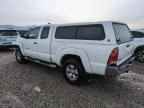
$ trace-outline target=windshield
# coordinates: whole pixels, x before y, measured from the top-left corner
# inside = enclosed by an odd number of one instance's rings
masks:
[[[16,30],[0,30],[0,36],[17,36],[18,34]]]
[[[132,36],[130,31],[129,30],[128,26],[124,24],[113,23],[114,30],[116,37],[118,45],[119,44],[127,42],[132,40]]]

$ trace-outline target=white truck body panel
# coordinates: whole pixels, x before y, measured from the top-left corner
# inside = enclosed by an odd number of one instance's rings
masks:
[[[134,43],[136,48],[140,46],[143,46],[144,44],[144,35],[143,38],[140,38],[134,37],[134,42],[133,40]],[[131,31],[140,32],[144,34],[144,30],[133,30]]]
[[[129,42],[123,43],[119,45],[117,43],[115,35],[113,28],[112,22],[99,22],[95,23],[81,23],[69,24],[49,25],[45,25],[47,26],[51,27],[50,28],[49,34],[47,39],[40,39],[41,32],[43,27],[45,27],[46,26],[41,26],[41,29],[39,34],[38,39],[23,39],[17,38],[17,41],[13,44],[20,46],[21,50],[22,51],[24,56],[28,56],[37,59],[42,60],[48,62],[54,63],[60,66],[62,66],[61,62],[62,58],[66,55],[74,55],[79,56],[81,60],[83,65],[86,72],[92,74],[105,75],[106,73],[106,69],[108,60],[111,53],[114,48],[119,48],[119,53],[117,65],[119,65],[126,61],[126,60],[132,56],[134,50],[134,46],[131,41]],[[65,26],[80,25],[90,25],[93,24],[99,24],[103,25],[105,34],[105,39],[103,40],[85,40],[67,39],[56,39],[55,36],[56,31],[57,27]],[[33,44],[35,42],[38,44]],[[126,46],[129,45],[129,47]]]

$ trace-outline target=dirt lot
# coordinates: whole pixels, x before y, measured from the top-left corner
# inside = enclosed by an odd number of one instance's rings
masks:
[[[49,68],[35,63],[28,63],[24,65],[19,64],[15,61],[14,52],[9,50],[0,50],[0,108],[143,108],[144,106],[144,64],[136,63],[132,66],[130,73],[124,74],[117,78],[107,80],[98,76],[95,81],[90,84],[83,84],[79,86],[74,86],[70,85],[65,81],[60,72],[56,69]],[[41,90],[41,92],[37,92],[33,89],[38,86]]]

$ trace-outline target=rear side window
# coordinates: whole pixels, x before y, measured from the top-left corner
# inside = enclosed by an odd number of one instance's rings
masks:
[[[58,39],[75,39],[76,33],[76,28],[78,27],[72,26],[66,26],[64,27],[58,27],[56,31],[56,36],[54,36]]]
[[[56,36],[54,36],[58,39],[71,39],[86,40],[104,40],[105,36],[104,29],[102,25],[98,25],[99,24],[95,25],[91,25],[77,26],[70,26],[58,27],[56,31]]]
[[[49,32],[50,27],[44,27],[42,30],[41,34],[40,39],[44,39],[48,38]]]
[[[133,37],[136,38],[144,38],[144,33],[136,31],[132,31]]]
[[[113,22],[113,26],[115,34],[117,41],[118,44],[121,44],[132,40],[132,36],[130,30],[129,32],[128,26],[124,24],[114,23]]]
[[[77,35],[77,39],[88,40],[104,40],[105,36],[104,30],[102,25],[89,25],[87,26],[83,26],[79,27]]]

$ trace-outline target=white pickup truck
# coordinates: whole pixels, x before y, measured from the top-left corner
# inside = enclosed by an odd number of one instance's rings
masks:
[[[50,24],[34,28],[24,38],[18,37],[16,42],[13,43],[18,46],[15,53],[16,59],[19,63],[24,63],[28,60],[44,64],[63,67],[63,73],[65,78],[69,83],[74,84],[78,84],[85,77],[89,74],[93,75],[93,74],[105,76],[115,76],[119,74],[124,72],[128,72],[130,66],[133,60],[132,56],[135,48],[132,41],[132,36],[127,25],[126,24],[108,21],[103,22],[85,23],[66,24],[52,25]]]
[[[134,51],[136,58],[136,60],[142,63],[144,63],[144,30],[133,30],[131,31],[133,35],[134,41],[133,41],[135,45],[135,51]]]

